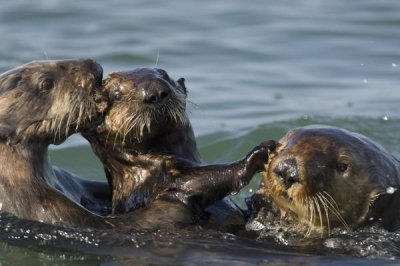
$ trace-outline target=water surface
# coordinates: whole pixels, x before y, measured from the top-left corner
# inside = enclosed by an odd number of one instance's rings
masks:
[[[393,154],[400,157],[399,81],[400,71],[400,16],[400,2],[395,0],[335,1],[308,0],[302,1],[269,1],[255,0],[250,3],[237,0],[228,1],[171,1],[119,0],[99,2],[95,1],[16,0],[2,3],[0,9],[0,70],[6,70],[31,60],[67,58],[93,58],[103,65],[106,73],[140,67],[163,67],[173,78],[185,77],[189,92],[189,114],[198,139],[200,151],[208,162],[224,162],[238,159],[259,142],[266,139],[278,139],[288,130],[294,127],[314,123],[339,126],[367,135],[381,144]],[[137,246],[124,240],[115,244],[115,236],[105,236],[99,247],[84,242],[83,247],[58,235],[59,242],[55,243],[28,238],[27,244],[3,231],[0,258],[5,262],[27,262],[89,265],[97,262],[174,264],[219,263],[253,264],[258,263],[286,264],[378,264],[391,263],[400,253],[396,251],[396,235],[387,236],[386,248],[389,252],[345,252],[344,248],[330,249],[322,245],[311,249],[278,245],[273,242],[231,238],[216,234],[197,240],[193,236],[168,238],[161,235],[159,242],[145,241],[152,236],[136,236],[146,244]],[[64,144],[53,148],[51,159],[53,163],[88,178],[104,179],[102,168],[85,141],[77,135]],[[258,177],[235,198],[239,201],[257,186]],[[1,220],[26,230],[31,225],[3,218]],[[383,249],[377,243],[379,239],[365,244],[365,249]],[[77,232],[87,236],[87,232]]]

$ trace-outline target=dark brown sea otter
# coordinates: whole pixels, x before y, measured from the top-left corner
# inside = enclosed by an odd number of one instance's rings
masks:
[[[239,189],[251,179],[256,173],[264,170],[264,162],[274,145],[273,141],[263,143],[255,148],[243,159],[232,164],[220,165],[203,165],[197,149],[195,139],[190,122],[185,112],[187,91],[183,77],[176,81],[169,77],[166,71],[159,69],[140,68],[132,71],[113,73],[105,81],[105,93],[109,95],[110,105],[102,125],[97,128],[96,132],[90,132],[84,134],[103,163],[109,183],[112,188],[112,214],[120,214],[144,207],[157,208],[165,204],[178,204],[183,203],[194,216],[201,214],[205,207]],[[156,211],[151,220],[161,220]],[[174,221],[161,221],[167,223]]]
[[[71,175],[60,169],[53,169],[48,162],[47,153],[49,144],[59,144],[72,134],[94,126],[99,123],[100,111],[97,107],[102,105],[97,95],[102,88],[102,67],[92,60],[63,60],[58,61],[34,61],[11,70],[0,75],[0,204],[1,210],[15,215],[21,218],[44,221],[50,223],[75,224],[86,219],[84,211],[69,199],[77,200],[82,198],[79,191],[68,190],[73,182],[74,187],[83,186],[96,188],[99,182],[83,181],[79,184],[78,180],[72,182],[63,180],[71,180]],[[96,194],[88,190],[85,197],[94,201],[101,201],[103,196],[108,194],[108,190],[96,189]],[[66,197],[51,187],[55,187],[64,193]]]
[[[110,192],[107,183],[83,180],[59,168],[52,168],[48,160],[47,152],[49,144],[59,144],[72,134],[84,130],[88,130],[101,122],[105,103],[101,95],[102,85],[102,67],[92,60],[55,60],[53,61],[34,61],[11,70],[0,75],[0,210],[14,215],[22,219],[35,220],[57,225],[87,228],[96,228],[126,230],[137,227],[135,215],[115,219],[111,217],[101,217],[89,211],[79,204],[83,201],[97,204],[95,210],[102,208],[100,203],[110,201]]]
[[[289,132],[280,140],[275,153],[267,164],[267,171],[264,176],[262,196],[272,200],[273,204],[280,209],[281,219],[292,226],[297,224],[301,227],[305,226],[307,235],[313,232],[328,233],[331,228],[341,226],[348,228],[355,228],[370,222],[380,222],[383,227],[389,230],[397,230],[400,226],[400,198],[398,189],[400,188],[400,162],[380,146],[364,136],[339,128],[319,126],[309,126],[294,129]]]

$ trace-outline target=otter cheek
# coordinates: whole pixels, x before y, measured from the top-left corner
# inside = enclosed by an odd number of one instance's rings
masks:
[[[365,189],[363,185],[356,182],[346,182],[343,184],[337,184],[339,192],[332,195],[336,202],[339,208],[341,214],[348,225],[352,225],[357,224],[368,208],[369,202],[368,198],[368,193],[365,193]]]

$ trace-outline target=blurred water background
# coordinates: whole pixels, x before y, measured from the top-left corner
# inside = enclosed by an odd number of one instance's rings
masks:
[[[225,1],[176,1],[114,0],[108,1],[15,0],[0,2],[0,72],[33,60],[75,58],[93,58],[104,66],[105,73],[143,67],[158,67],[166,69],[173,78],[185,77],[191,103],[188,112],[197,137],[201,153],[207,162],[224,162],[238,159],[259,142],[266,139],[278,139],[290,128],[308,124],[326,124],[343,127],[367,135],[381,144],[393,154],[400,157],[400,47],[400,1],[393,0],[335,1],[310,0],[296,1],[270,1],[256,0],[249,2],[237,0]],[[109,252],[109,248],[85,250],[78,254],[68,251],[72,246],[48,250],[34,244],[26,246],[5,242],[0,245],[0,262],[77,264],[139,262],[160,264],[235,263],[242,265],[260,263],[309,265],[338,263],[367,264],[395,263],[393,254],[378,258],[383,260],[360,259],[344,256],[319,256],[294,249],[265,248],[262,244],[234,242],[191,242],[182,252],[182,244],[172,241],[167,251],[157,252],[154,245]],[[87,178],[104,179],[102,168],[85,141],[80,136],[74,136],[61,146],[52,147],[51,158],[53,164],[64,167]],[[241,199],[256,188],[259,178],[255,178],[252,184],[235,198],[241,205]]]

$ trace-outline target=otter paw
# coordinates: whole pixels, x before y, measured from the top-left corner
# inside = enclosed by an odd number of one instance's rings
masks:
[[[269,141],[264,141],[257,146],[250,152],[249,157],[249,161],[257,167],[260,171],[264,171],[265,169],[264,165],[268,162],[269,158],[269,154],[276,148],[277,144],[277,142],[273,140],[267,140]]]
[[[267,140],[269,141],[264,141],[259,144],[258,147],[260,147],[267,148],[269,151],[270,152],[274,150],[275,150],[276,146],[277,146],[277,142],[274,140]]]

